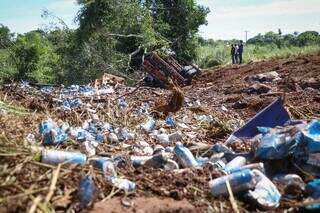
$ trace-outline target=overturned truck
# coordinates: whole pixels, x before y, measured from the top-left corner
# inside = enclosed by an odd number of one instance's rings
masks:
[[[192,64],[184,63],[188,65],[183,66],[177,61],[172,57],[162,58],[153,51],[145,56],[143,66],[144,71],[148,72],[148,76],[144,80],[145,84],[149,86],[154,86],[165,87],[169,77],[181,87],[191,84],[193,78],[201,73],[199,68]]]

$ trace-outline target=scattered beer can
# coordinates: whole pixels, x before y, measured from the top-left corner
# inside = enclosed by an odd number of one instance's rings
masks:
[[[174,150],[175,155],[177,158],[179,162],[182,166],[183,168],[196,167],[198,166],[198,164],[196,160],[190,150],[182,145],[182,143],[178,142],[175,147]]]
[[[86,155],[83,154],[78,152],[70,152],[57,150],[53,150],[44,149],[42,152],[41,161],[44,163],[56,165],[61,163],[74,164],[84,165],[86,162]]]

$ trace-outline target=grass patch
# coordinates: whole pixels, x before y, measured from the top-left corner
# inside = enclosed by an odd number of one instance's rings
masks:
[[[276,45],[267,45],[263,46],[253,45],[246,45],[245,48],[243,58],[245,63],[253,62],[262,60],[266,60],[282,58],[288,58],[293,56],[297,56],[314,53],[320,53],[320,46],[315,45],[311,46],[299,47],[294,46],[278,48]],[[202,45],[197,49],[197,54],[196,63],[202,68],[207,68],[219,65],[231,64],[230,46],[222,43]]]

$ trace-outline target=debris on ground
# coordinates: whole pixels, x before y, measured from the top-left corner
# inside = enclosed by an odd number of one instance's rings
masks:
[[[194,78],[191,85],[178,85],[174,79],[168,89],[154,88],[144,86],[132,87],[125,86],[122,79],[107,74],[92,85],[74,85],[68,86],[34,85],[24,82],[3,85],[0,89],[0,178],[0,212],[24,212],[31,208],[43,211],[144,212],[215,212],[282,211],[319,210],[320,146],[320,112],[319,69],[320,55],[297,57],[289,64],[287,59],[267,61],[238,66],[232,66],[206,71]],[[147,61],[154,63],[160,61],[151,57]],[[308,64],[305,63],[304,57],[308,57]],[[264,84],[262,90],[257,84]]]

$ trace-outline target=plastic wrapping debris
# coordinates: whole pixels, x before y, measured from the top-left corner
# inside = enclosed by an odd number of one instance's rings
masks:
[[[246,158],[242,157],[243,156],[239,156],[235,158],[227,164],[226,165],[224,168],[224,171],[228,174],[233,173],[235,171],[239,171],[240,168],[245,165],[247,161]]]
[[[254,176],[257,183],[255,186],[254,190],[250,190],[248,193],[250,198],[251,198],[256,201],[258,205],[264,209],[268,210],[277,208],[280,204],[281,195],[277,188],[276,187],[261,171],[257,170],[253,170]]]
[[[320,121],[314,120],[308,124],[307,131],[304,132],[304,138],[307,144],[307,146],[308,152],[313,153],[320,152]]]
[[[43,151],[42,149],[41,161],[44,163],[56,165],[57,164],[64,163],[73,164],[77,164],[84,165],[86,162],[86,155],[83,154],[78,152],[71,152],[56,150],[50,150],[44,149]]]
[[[94,200],[95,199],[97,190],[93,181],[91,175],[86,175],[81,178],[78,193],[79,200],[82,207],[85,207],[91,204]]]
[[[233,193],[237,193],[243,191],[245,191],[249,189],[254,188],[255,185],[254,180],[254,175],[252,171],[248,169],[246,169],[229,175],[220,177],[210,181],[209,184],[210,191],[212,195],[216,197],[219,196],[224,196],[228,195],[228,189],[227,191],[226,181],[229,181],[231,188]]]
[[[320,199],[320,179],[314,179],[307,184],[306,189],[307,193],[309,194],[312,199],[316,200]],[[319,210],[320,208],[320,203],[314,203],[316,204],[311,204],[306,206],[306,209],[313,210]]]
[[[142,130],[148,133],[152,131],[155,127],[156,125],[156,121],[151,117],[149,117],[148,121],[144,124],[141,126]]]
[[[282,100],[279,98],[272,103],[260,112],[249,121],[243,126],[239,129],[230,135],[230,136],[225,143],[228,144],[232,143],[237,140],[243,138],[251,138],[259,134],[258,128],[256,127],[270,127],[283,126],[290,118],[289,114],[283,106]]]
[[[282,159],[286,157],[293,152],[293,150],[297,143],[296,139],[288,134],[268,133],[261,140],[260,144],[259,144],[255,153],[255,156],[261,159]]]
[[[174,150],[174,152],[179,162],[184,168],[193,167],[197,167],[198,165],[197,161],[196,160],[190,150],[182,145],[182,143],[178,142],[175,147]]]

